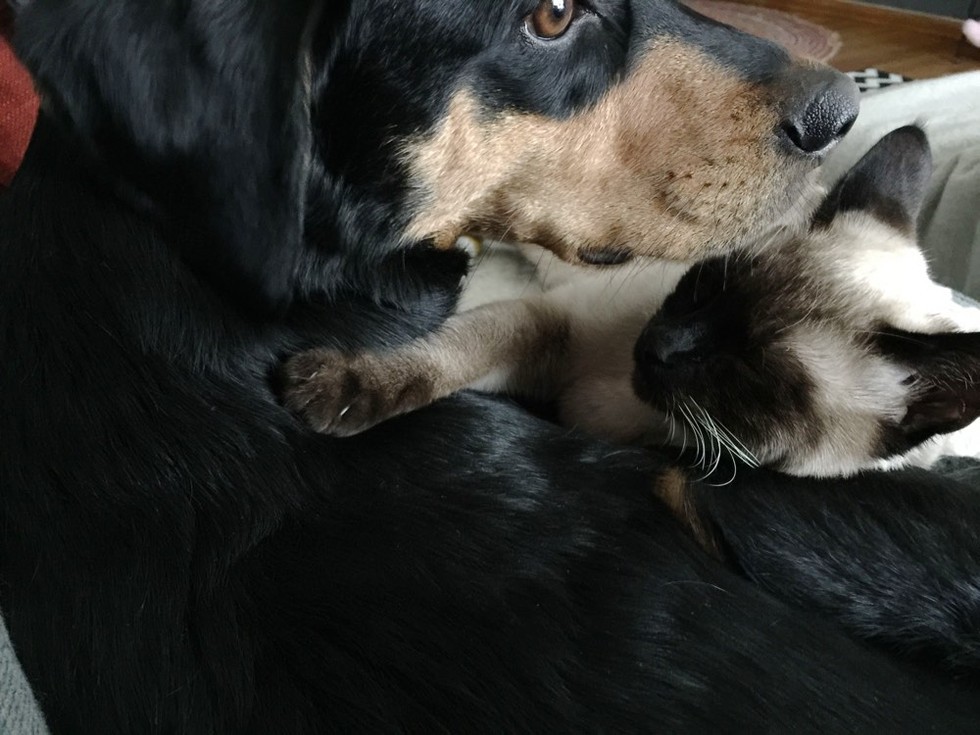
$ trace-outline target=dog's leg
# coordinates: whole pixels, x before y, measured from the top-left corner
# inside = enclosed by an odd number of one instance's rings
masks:
[[[302,415],[317,431],[337,436],[355,435],[393,416],[412,411],[468,387],[490,390],[508,390],[523,394],[547,390],[556,361],[567,347],[568,325],[565,317],[539,300],[526,299],[492,303],[452,317],[436,332],[394,350],[352,353],[320,348],[299,354],[286,362],[284,399],[287,406]]]
[[[742,467],[732,485],[714,488],[687,480],[679,471],[669,471],[659,478],[654,490],[706,550],[730,563],[768,591],[804,609],[819,610],[835,619],[854,635],[951,670],[980,676],[980,536],[980,492],[934,473],[915,471],[864,474],[852,479],[832,481],[789,477]]]

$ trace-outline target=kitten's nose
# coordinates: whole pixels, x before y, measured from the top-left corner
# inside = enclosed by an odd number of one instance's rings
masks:
[[[856,84],[847,76],[829,68],[814,68],[795,75],[784,83],[784,117],[780,126],[780,133],[795,152],[811,156],[820,156],[827,152],[843,138],[853,125],[859,113],[859,96]]]
[[[636,343],[635,358],[640,365],[656,365],[667,366],[692,357],[696,354],[701,333],[695,324],[679,328],[650,323]]]

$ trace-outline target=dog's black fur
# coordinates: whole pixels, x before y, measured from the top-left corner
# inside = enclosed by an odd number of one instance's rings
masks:
[[[835,483],[831,491],[825,483],[814,480],[794,480],[789,488],[781,475],[748,471],[731,493],[696,489],[697,503],[707,522],[721,535],[722,544],[733,562],[761,586],[803,608],[826,612],[859,636],[924,662],[935,663],[977,681],[980,665],[980,577],[977,573],[977,537],[978,505],[976,488],[919,469],[889,474],[867,474],[846,483]],[[976,481],[977,469],[966,475]]]
[[[927,475],[889,475],[826,485],[745,472],[731,489],[693,488],[698,515],[724,540],[728,568],[704,553],[652,494],[664,463],[638,451],[616,449],[552,426],[499,399],[461,396],[345,441],[316,436],[280,406],[270,380],[283,356],[312,345],[383,346],[432,329],[450,312],[465,264],[461,256],[398,242],[405,182],[385,151],[386,134],[432,127],[465,59],[492,47],[509,17],[519,20],[528,3],[337,2],[314,11],[303,2],[22,2],[15,43],[45,92],[44,111],[23,168],[0,202],[0,603],[22,663],[55,732],[659,731],[971,732],[980,714],[980,689],[954,675],[977,671],[980,496]],[[561,117],[594,99],[646,36],[668,33],[705,46],[736,72],[763,82],[788,60],[773,48],[700,20],[661,0],[605,3],[609,41],[577,76],[518,84],[522,69],[488,55],[466,75],[486,73],[507,102]],[[314,51],[313,128],[305,126],[303,44]]]

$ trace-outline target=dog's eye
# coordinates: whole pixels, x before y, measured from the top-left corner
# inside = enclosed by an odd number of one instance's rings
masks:
[[[526,19],[528,30],[536,36],[543,39],[554,39],[565,33],[570,26],[576,14],[576,0],[541,0],[536,8]]]

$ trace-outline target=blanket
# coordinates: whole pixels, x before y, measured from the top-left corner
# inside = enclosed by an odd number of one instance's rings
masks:
[[[38,706],[22,670],[19,665],[3,620],[0,617],[0,732],[4,735],[46,735],[48,731]]]

